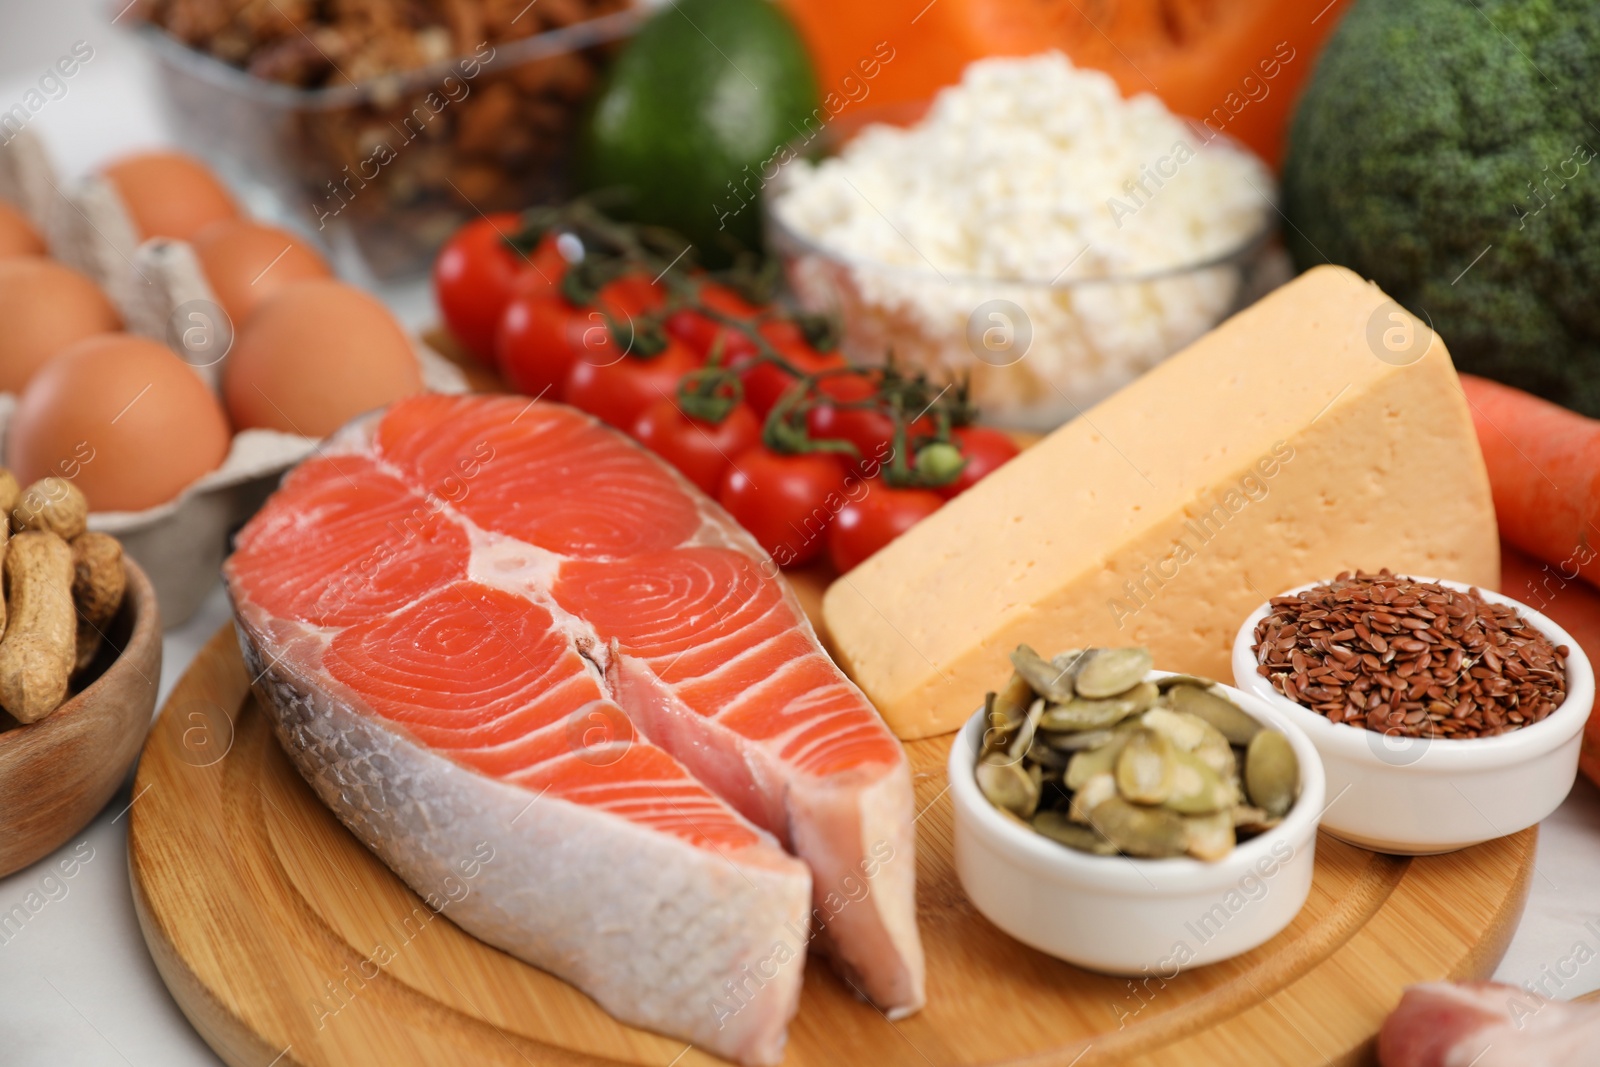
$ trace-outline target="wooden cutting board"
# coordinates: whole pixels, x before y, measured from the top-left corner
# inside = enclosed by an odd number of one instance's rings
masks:
[[[404,1067],[411,1064],[692,1066],[720,1062],[686,1043],[619,1025],[579,991],[472,938],[432,911],[335,821],[284,757],[254,699],[230,627],[212,640],[174,690],[145,747],[130,814],[129,863],[138,918],[159,970],[185,1014],[222,1058],[237,1067]],[[1086,972],[1028,949],[999,932],[970,907],[951,869],[951,807],[944,792],[949,736],[908,745],[916,777],[920,919],[928,958],[928,1006],[896,1024],[859,1001],[818,960],[808,964],[801,1008],[791,1028],[786,1067],[1006,1064],[1054,1065],[1349,1064],[1369,1062],[1371,1038],[1405,984],[1423,979],[1487,977],[1503,954],[1526,901],[1536,830],[1446,856],[1410,859],[1379,856],[1322,836],[1310,901],[1288,931],[1244,957],[1141,985]]]

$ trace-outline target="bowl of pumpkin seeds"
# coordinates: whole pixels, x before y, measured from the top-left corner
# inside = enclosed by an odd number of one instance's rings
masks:
[[[1011,653],[1012,673],[965,726],[952,747],[948,769],[955,811],[956,872],[977,909],[1006,932],[1033,947],[1088,968],[1116,973],[1166,973],[1235,956],[1261,944],[1289,925],[1310,890],[1317,822],[1324,802],[1325,778],[1315,747],[1287,716],[1256,696],[1205,678],[1156,670],[1144,648],[1076,648],[1049,657],[1024,644]]]

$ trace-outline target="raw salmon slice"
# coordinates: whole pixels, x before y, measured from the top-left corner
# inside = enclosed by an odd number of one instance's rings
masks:
[[[586,416],[560,406],[502,398],[417,397],[341,431],[317,459],[301,466],[243,532],[225,569],[243,647],[284,748],[338,816],[419,892],[431,895],[480,841],[496,855],[444,910],[471,933],[574,982],[620,1019],[680,1036],[744,1063],[775,1063],[797,1002],[806,947],[815,936],[857,990],[896,1017],[923,1003],[923,959],[915,923],[911,786],[906,758],[873,709],[829,661],[773,564],[722,511],[664,464]]]
[[[417,485],[442,485],[489,451],[462,490],[458,510],[477,526],[564,553],[552,584],[541,575],[539,590],[586,624],[607,647],[596,652],[615,693],[641,730],[808,863],[813,877],[813,929],[850,984],[894,1018],[911,1013],[923,1003],[924,962],[915,919],[914,837],[910,773],[902,751],[873,708],[828,658],[775,565],[725,513],[664,463],[593,420],[568,408],[507,398],[428,396],[405,401],[391,409],[374,433],[379,457]]]
[[[564,563],[552,595],[562,607],[591,623],[600,637],[617,645],[609,670],[618,699],[632,711],[644,732],[678,755],[695,774],[806,861],[813,873],[814,921],[849,983],[896,1018],[921,1006],[923,961],[913,908],[912,836],[911,787],[903,753],[878,716],[821,650],[794,598],[747,553],[724,547],[692,546],[605,563]]]
[[[601,692],[599,682],[545,610],[520,597],[466,580],[450,585],[389,616],[342,630],[331,642],[322,662],[335,679],[362,695],[374,714],[405,729],[411,737],[460,763],[544,795],[573,798],[590,807],[609,811],[698,845],[733,852],[762,845],[766,838],[662,752],[611,729],[627,719]],[[600,737],[582,735],[599,727]]]
[[[423,402],[396,407],[376,430],[379,455],[422,485],[436,485],[442,494],[458,483],[462,491],[456,506],[462,516],[483,529],[503,534],[561,555],[580,558],[613,558],[683,543],[703,525],[697,501],[682,492],[676,473],[639,448],[619,448],[617,436],[601,431],[588,417],[570,408],[509,400],[493,401],[495,412],[487,418],[464,415],[487,401],[482,398],[427,397]],[[475,477],[462,478],[462,469],[477,469]]]
[[[239,533],[233,558],[235,568],[253,574],[252,599],[275,615],[325,627],[354,623],[411,602],[419,590],[465,572],[470,550],[463,527],[441,516],[436,507],[362,455],[310,459],[290,474],[274,498],[274,507]]]
[[[761,1064],[778,1062],[800,990],[810,876],[802,865],[685,770],[681,763],[636,733],[604,690],[604,680],[549,609],[524,596],[471,580],[468,552],[454,557],[453,573],[406,567],[420,578],[403,604],[387,574],[324,619],[369,607],[365,620],[345,626],[319,625],[263,607],[327,606],[315,590],[340,586],[338,572],[316,579],[302,562],[295,577],[308,583],[298,601],[269,572],[246,569],[286,560],[308,532],[277,509],[338,496],[350,463],[308,465],[260,523],[247,529],[227,567],[243,648],[281,743],[325,803],[410,885],[471,933],[571,981],[620,1019],[674,1034],[731,1058]],[[372,551],[371,526],[352,526],[343,539],[326,533],[314,542],[337,561]],[[399,559],[420,538],[392,528],[382,546]],[[717,1011],[730,989],[741,991],[738,1012]]]

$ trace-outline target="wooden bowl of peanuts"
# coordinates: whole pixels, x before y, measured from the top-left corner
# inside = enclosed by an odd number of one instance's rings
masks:
[[[62,479],[43,479],[20,492],[9,474],[0,469],[0,540],[4,557],[4,630],[0,642],[0,877],[16,871],[51,853],[94,818],[121,785],[138,754],[153,715],[161,667],[162,629],[155,593],[147,577],[110,536],[85,530],[86,505],[80,492]]]

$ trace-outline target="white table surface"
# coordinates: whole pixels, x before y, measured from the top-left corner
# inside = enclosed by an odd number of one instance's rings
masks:
[[[35,892],[53,896],[17,934],[0,943],[0,1064],[31,1067],[183,1067],[221,1063],[193,1031],[167,993],[145,948],[133,912],[126,866],[126,816],[132,793],[126,786],[96,819],[52,857],[0,881],[0,914]],[[80,173],[126,150],[169,142],[143,56],[124,32],[106,22],[124,0],[105,5],[87,0],[0,0],[0,111],[10,107],[74,41],[89,40],[96,55],[69,83],[66,95],[41,109],[32,121],[64,173]],[[1600,917],[1600,791],[1582,779],[1567,801],[1543,826],[1527,912],[1495,977],[1508,982],[1543,981],[1546,989],[1566,998],[1600,988],[1600,939],[1584,926]],[[219,586],[193,620],[165,635],[162,700],[205,641],[228,617]],[[400,318],[415,327],[433,315],[424,288],[409,285],[385,292]],[[1550,970],[1582,943],[1590,948],[1576,974],[1557,985]],[[58,857],[87,856],[74,878],[45,885]]]

